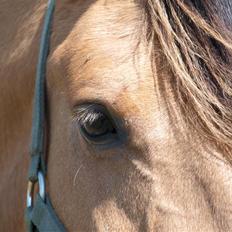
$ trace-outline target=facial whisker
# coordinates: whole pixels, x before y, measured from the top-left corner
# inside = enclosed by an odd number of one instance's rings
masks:
[[[83,166],[82,163],[79,168],[77,170],[73,180],[73,186],[76,186],[76,183],[77,177],[80,171]]]

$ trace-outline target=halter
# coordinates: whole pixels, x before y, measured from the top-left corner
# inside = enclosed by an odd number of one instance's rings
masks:
[[[38,61],[36,75],[35,90],[33,108],[32,131],[32,139],[30,152],[31,156],[31,161],[29,169],[28,181],[27,198],[27,205],[25,219],[26,217],[27,232],[64,232],[66,231],[64,227],[59,220],[55,213],[45,189],[45,181],[46,169],[44,160],[45,150],[44,142],[45,140],[45,92],[46,70],[46,65],[47,57],[49,53],[49,45],[50,39],[51,25],[53,13],[55,6],[55,0],[49,0],[48,5],[45,16],[43,28],[41,37]],[[35,194],[35,201],[33,197],[34,193],[34,188],[37,183],[38,185],[38,193]]]

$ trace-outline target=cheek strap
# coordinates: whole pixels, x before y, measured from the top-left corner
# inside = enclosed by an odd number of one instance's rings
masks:
[[[51,28],[52,18],[55,6],[55,0],[49,0],[48,5],[45,16],[43,29],[42,30],[39,53],[37,68],[36,73],[36,77],[34,99],[33,108],[32,131],[32,139],[30,152],[31,156],[31,160],[29,170],[28,180],[27,199],[27,206],[25,215],[25,219],[27,227],[27,232],[66,232],[64,227],[57,217],[46,192],[45,187],[45,181],[46,169],[44,160],[45,152],[45,148],[44,144],[45,138],[45,91],[46,71],[46,67],[47,57],[49,53],[49,47]],[[38,182],[38,187],[39,191],[36,195],[35,200],[33,203],[34,193],[34,187]]]
[[[37,194],[34,206],[30,208],[27,208],[26,213],[26,219],[27,231],[30,232],[64,232],[66,231],[63,225],[60,221],[56,215],[49,199],[47,195],[44,201],[40,196],[40,194]]]

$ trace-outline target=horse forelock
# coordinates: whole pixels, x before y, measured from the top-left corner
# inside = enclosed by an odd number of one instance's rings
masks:
[[[142,7],[145,15],[146,35],[148,43],[153,44],[158,40],[162,51],[172,74],[172,85],[176,92],[178,101],[184,116],[199,132],[222,147],[226,148],[227,157],[230,161],[232,158],[228,151],[231,150],[232,144],[232,81],[231,77],[232,73],[232,44],[230,40],[232,33],[230,29],[232,24],[232,3],[228,0],[215,1],[193,0],[188,1],[176,0],[148,0],[142,2]],[[157,47],[151,45],[153,54],[156,54]]]

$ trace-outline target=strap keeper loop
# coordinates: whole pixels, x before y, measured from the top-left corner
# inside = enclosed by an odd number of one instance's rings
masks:
[[[38,178],[38,171],[39,169],[41,156],[38,154],[36,155],[35,155],[31,157],[31,161],[29,169],[29,175],[28,177],[29,181],[33,182],[33,183],[37,182]]]

